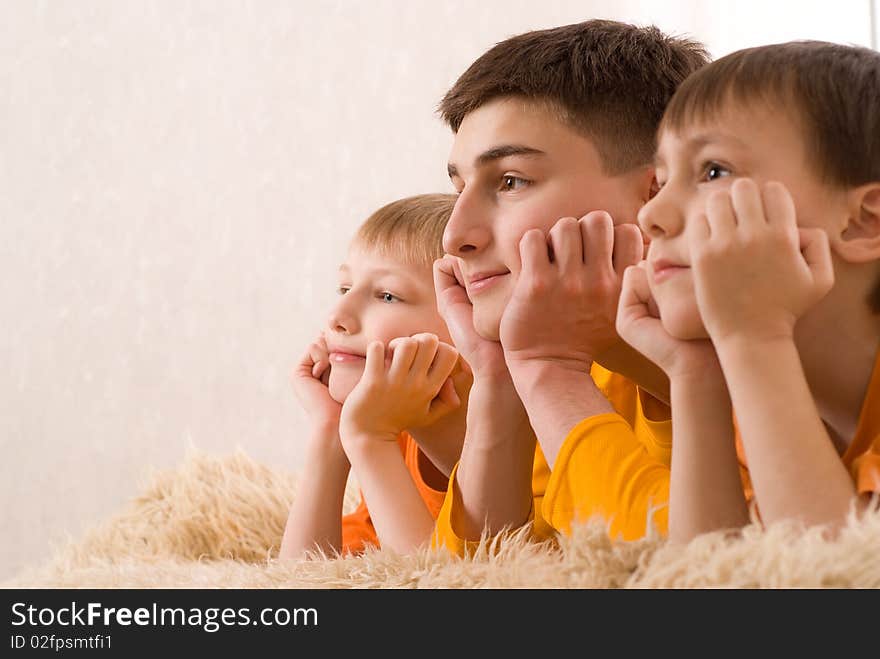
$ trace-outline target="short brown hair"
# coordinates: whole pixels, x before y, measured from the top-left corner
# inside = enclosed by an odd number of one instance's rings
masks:
[[[417,195],[394,201],[375,211],[359,228],[354,239],[354,243],[384,255],[392,256],[412,265],[431,265],[435,259],[443,257],[442,236],[458,195],[437,193]]]
[[[654,26],[643,27],[606,20],[591,20],[585,22],[525,33],[500,42],[477,59],[459,78],[441,101],[437,110],[456,133],[466,115],[496,98],[512,96],[550,105],[559,112],[561,119],[594,141],[607,173],[617,174],[651,162],[655,151],[656,131],[667,103],[682,80],[707,62],[708,55],[703,45],[692,40],[667,36]]]
[[[880,181],[880,77],[880,53],[866,48],[819,41],[794,41],[751,48],[734,52],[706,66],[683,83],[670,102],[660,127],[678,131],[687,123],[718,111],[728,102],[758,102],[767,104],[781,112],[793,112],[798,119],[813,171],[828,185],[844,188]],[[873,313],[880,313],[880,280],[866,300]]]
[[[764,102],[782,112],[795,112],[800,120],[804,139],[819,176],[826,182],[844,187],[853,187],[880,179],[880,53],[866,48],[818,41],[794,41],[739,50],[715,61],[694,74],[681,85],[668,106],[661,125],[675,131],[690,122],[716,112],[729,102]]]

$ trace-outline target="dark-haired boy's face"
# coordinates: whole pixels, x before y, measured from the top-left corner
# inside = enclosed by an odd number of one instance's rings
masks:
[[[455,136],[449,160],[449,176],[459,196],[445,231],[443,243],[446,252],[459,258],[469,297],[473,304],[475,329],[484,338],[498,340],[501,317],[521,270],[519,242],[526,231],[537,228],[546,232],[562,217],[580,217],[593,210],[608,210],[616,223],[635,222],[638,210],[647,199],[651,177],[647,169],[619,176],[605,174],[598,152],[592,141],[566,124],[549,107],[515,98],[501,98],[481,106],[466,116]]]
[[[848,210],[844,191],[821,181],[805,143],[803,130],[791,114],[781,109],[731,103],[711,117],[685,125],[680,131],[663,130],[659,137],[656,176],[661,189],[639,212],[640,227],[651,241],[648,250],[649,285],[665,329],[672,335],[682,339],[707,338],[697,307],[686,235],[695,225],[694,220],[706,213],[707,200],[713,192],[728,190],[736,178],[749,177],[760,185],[772,181],[784,184],[793,198],[799,226],[825,228],[831,237],[841,232],[847,224]]]

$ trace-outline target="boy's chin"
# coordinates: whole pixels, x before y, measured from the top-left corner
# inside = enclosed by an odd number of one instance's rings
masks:
[[[678,340],[695,340],[708,339],[709,337],[698,314],[681,313],[677,314],[661,314],[661,322],[663,327],[669,335]]]
[[[355,378],[348,374],[341,374],[335,375],[332,371],[328,382],[328,388],[330,396],[333,400],[340,404],[344,403],[348,396],[357,384],[359,377]]]
[[[501,313],[487,304],[479,307],[475,305],[473,315],[474,330],[482,339],[499,342],[500,332]]]

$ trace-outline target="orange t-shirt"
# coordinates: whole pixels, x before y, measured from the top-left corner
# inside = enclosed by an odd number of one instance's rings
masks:
[[[369,511],[361,493],[361,501],[356,511],[342,517],[342,553],[360,553],[369,545],[380,546],[376,532],[371,520]],[[446,494],[446,490],[436,490],[426,483],[419,468],[419,449],[414,439],[408,432],[404,431],[397,437],[398,445],[404,458],[405,463],[422,498],[433,519],[437,519]]]

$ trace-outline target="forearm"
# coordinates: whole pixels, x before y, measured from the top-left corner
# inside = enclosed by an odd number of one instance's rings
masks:
[[[614,412],[613,406],[597,387],[587,371],[550,362],[527,361],[511,366],[511,374],[517,391],[527,412],[529,420],[548,463],[552,469],[563,442],[573,428],[584,419],[605,413]]]
[[[337,434],[334,428],[315,431],[308,445],[304,463],[309,472],[300,477],[294,501],[291,507],[283,536],[279,555],[279,559],[296,559],[302,557],[306,552],[318,549],[330,553],[339,551],[341,547],[341,521],[344,497],[350,466],[342,450],[337,435],[328,442],[327,433]]]
[[[419,493],[396,442],[367,435],[346,437],[345,447],[362,492],[381,546],[402,553],[410,553],[428,544],[434,525],[434,521]]]
[[[452,508],[452,524],[458,534],[466,540],[478,540],[484,532],[494,535],[504,528],[518,528],[528,520],[532,505],[532,473],[536,443],[527,415],[509,377],[476,378],[470,392],[465,440],[454,483],[460,505]]]
[[[797,350],[791,339],[765,343],[732,340],[717,346],[719,356],[731,394],[754,489],[763,521],[768,523],[782,519],[798,519],[809,525],[843,522],[855,493],[854,484],[836,451],[821,420],[805,377]]]
[[[719,529],[740,527],[748,523],[748,511],[741,481],[736,451],[730,398],[721,372],[715,378],[711,373],[700,377],[674,378],[671,383],[673,426],[673,445],[670,490],[669,525],[669,537],[671,541],[686,542],[700,534]]]

